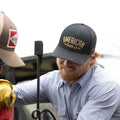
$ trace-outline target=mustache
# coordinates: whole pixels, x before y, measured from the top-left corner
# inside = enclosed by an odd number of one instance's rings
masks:
[[[59,65],[60,68],[69,68],[74,70],[75,68],[75,67],[71,65],[72,66],[66,66],[62,64],[63,65]]]

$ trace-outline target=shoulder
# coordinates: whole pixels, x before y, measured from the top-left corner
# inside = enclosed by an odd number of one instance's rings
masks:
[[[97,83],[102,85],[103,84],[111,83],[115,83],[113,79],[109,73],[108,75],[108,73],[105,69],[98,66],[95,66],[93,69],[93,71],[92,80]]]
[[[102,94],[107,95],[109,94],[115,96],[113,95],[117,96],[119,95],[120,97],[120,85],[112,80],[112,79],[107,73],[104,69],[97,66],[94,68],[93,69],[93,73],[91,81],[89,85],[89,86],[91,90],[90,92],[89,90],[89,93],[97,96],[100,95],[104,95]]]

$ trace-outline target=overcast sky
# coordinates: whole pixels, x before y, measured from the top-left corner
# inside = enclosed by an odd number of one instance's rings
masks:
[[[60,35],[64,28],[70,24],[75,23],[82,23],[86,24],[91,27],[96,31],[97,37],[97,51],[102,53],[109,54],[113,54],[119,56],[120,52],[120,7],[119,0],[1,0],[0,5],[0,10],[4,12],[15,24],[18,30],[18,41],[16,49],[16,53],[21,57],[34,55],[34,41],[38,40],[42,40],[44,45],[44,53],[52,52],[56,46],[59,40]]]

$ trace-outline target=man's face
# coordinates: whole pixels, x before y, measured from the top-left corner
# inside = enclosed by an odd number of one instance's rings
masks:
[[[71,85],[77,81],[86,71],[87,73],[88,68],[89,70],[90,65],[91,61],[90,63],[90,58],[83,64],[79,65],[67,60],[61,58],[57,58],[57,65],[60,71],[61,78],[66,81],[68,81]]]

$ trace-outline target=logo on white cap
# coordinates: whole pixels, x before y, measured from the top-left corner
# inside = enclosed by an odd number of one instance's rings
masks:
[[[9,29],[9,35],[7,47],[10,48],[15,48],[16,46],[18,37],[17,30]]]

